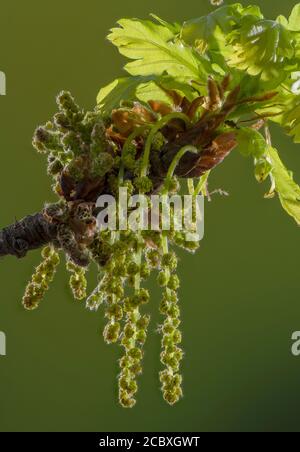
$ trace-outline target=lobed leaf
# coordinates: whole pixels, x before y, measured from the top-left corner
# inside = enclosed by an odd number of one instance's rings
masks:
[[[298,96],[295,100],[294,106],[291,110],[284,114],[282,122],[282,124],[287,130],[288,134],[292,136],[294,140],[295,143],[300,143],[300,96]]]
[[[287,170],[279,157],[277,150],[269,146],[267,153],[269,159],[272,166],[272,176],[275,186],[275,190],[279,197],[282,206],[287,213],[294,218],[296,222],[300,225],[300,188],[298,184],[293,180],[293,176],[291,172]]]
[[[136,91],[139,85],[142,83],[148,82],[154,78],[152,77],[145,77],[137,76],[135,77],[127,77],[119,78],[115,80],[111,83],[102,88],[99,92],[97,98],[97,104],[99,109],[104,113],[109,113],[115,108],[119,107],[120,103],[124,100],[131,100],[136,97]]]
[[[184,22],[181,32],[182,39],[189,44],[200,49],[219,50],[225,51],[226,45],[225,36],[230,33],[239,22],[243,16],[252,15],[258,18],[262,18],[263,17],[258,7],[254,6],[249,6],[245,8],[240,4],[235,4],[231,5],[227,5],[217,9],[210,13],[204,16]]]
[[[241,22],[241,28],[232,32],[227,38],[232,46],[233,50],[228,61],[229,66],[237,68],[242,71],[246,71],[252,76],[260,75],[263,81],[273,82],[275,86],[279,85],[287,76],[285,69],[289,62],[295,55],[295,50],[293,44],[293,39],[289,31],[281,24],[275,21],[262,19],[258,20],[252,16],[246,16]]]
[[[245,156],[252,156],[255,158],[259,158],[265,153],[267,146],[266,142],[263,136],[256,130],[252,128],[248,127],[244,127],[239,129],[236,134],[239,147],[241,154]]]
[[[170,28],[152,22],[147,20],[129,19],[123,19],[118,22],[119,27],[112,29],[108,38],[118,49],[121,54],[135,61],[126,64],[125,68],[130,74],[135,76],[140,75],[146,76],[151,74],[158,75],[165,73],[175,77],[185,75],[183,76],[205,81],[209,73],[213,72],[210,64],[208,60],[202,57],[193,49],[185,45],[179,38],[178,40]]]
[[[299,3],[294,6],[294,7],[288,19],[287,19],[283,16],[282,15],[277,18],[278,23],[279,23],[285,27],[291,32],[292,32],[294,42],[295,50],[295,55],[298,60],[300,60],[300,3]]]
[[[256,179],[259,183],[265,181],[270,174],[273,168],[271,164],[264,155],[262,158],[256,159],[255,160],[254,174]]]
[[[149,15],[158,22],[158,23],[167,28],[175,35],[175,34],[179,34],[181,29],[181,25],[178,23],[172,23],[172,24],[167,22],[156,15],[152,13]]]
[[[295,5],[290,15],[289,20],[289,24],[288,28],[293,31],[299,31],[300,29],[300,3],[299,3]]]
[[[277,22],[283,25],[291,31],[300,31],[300,3],[299,3],[294,6],[288,19],[281,15],[277,18]]]
[[[173,77],[167,76],[150,76],[146,77],[140,76],[130,76],[117,79],[100,90],[97,97],[97,105],[100,111],[108,115],[113,109],[118,108],[123,101],[139,100],[147,103],[150,100],[162,101],[171,104],[173,103],[171,98],[164,89],[169,90],[176,90],[183,98],[184,96],[191,101],[199,95],[193,88],[190,83],[190,80],[183,77],[174,79]]]

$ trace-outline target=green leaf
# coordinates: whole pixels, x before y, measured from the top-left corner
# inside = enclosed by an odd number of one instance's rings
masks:
[[[269,108],[262,107],[256,111],[260,114],[266,114],[270,112],[277,112],[278,114],[270,119],[278,124],[283,128],[284,128],[287,134],[293,137],[294,142],[299,143],[300,141],[300,72],[296,71],[291,73],[288,80],[285,82],[284,86],[278,87],[278,95],[276,96],[274,104],[270,104]]]
[[[231,5],[227,5],[217,9],[210,13],[204,16],[184,22],[181,32],[182,39],[189,44],[195,46],[199,49],[204,50],[208,49],[213,50],[222,49],[223,53],[226,49],[225,35],[230,33],[239,22],[243,15],[251,15],[262,18],[259,8],[255,6],[251,6],[244,8],[239,4],[235,4]]]
[[[167,94],[163,88],[170,90],[175,90],[183,97],[187,97],[187,99],[191,101],[196,97],[198,97],[198,93],[194,90],[190,84],[190,80],[183,77],[175,79],[169,76],[161,76],[135,77],[125,77],[117,79],[100,90],[97,97],[97,103],[99,110],[106,114],[108,114],[114,109],[119,107],[122,101],[141,100],[139,101],[147,102],[150,100],[162,101],[170,104],[171,106],[173,103],[171,97],[167,95]]]
[[[299,3],[295,5],[290,15],[288,22],[288,26],[289,30],[294,31],[300,31],[300,3]]]
[[[300,71],[293,71],[289,76],[285,83],[275,89],[278,93],[274,100],[267,105],[258,105],[255,110],[259,115],[276,114],[275,116],[271,116],[270,120],[280,125],[288,135],[292,136],[295,143],[300,143]]]
[[[151,83],[142,84],[137,88],[136,95],[137,99],[143,102],[147,102],[151,100],[160,101],[167,103],[172,104],[172,102],[170,98],[166,93],[166,92],[159,87],[155,82],[149,82]]]
[[[98,108],[104,113],[109,113],[115,108],[119,107],[121,102],[124,100],[131,100],[136,98],[136,91],[138,87],[141,83],[147,83],[155,77],[123,77],[115,80],[111,83],[101,89],[98,94],[97,99]]]
[[[277,150],[273,148],[269,147],[267,151],[267,154],[270,160],[272,167],[272,176],[275,186],[275,190],[278,195],[283,208],[285,209],[288,214],[294,218],[296,222],[300,225],[300,188],[298,184],[293,180],[293,176],[291,172],[287,170],[279,157]]]
[[[299,24],[300,16],[300,4],[296,4],[291,12],[291,13],[288,19],[284,16],[283,15],[279,15],[276,20],[279,24],[283,25],[283,26],[291,31],[299,31],[300,29],[300,22]]]
[[[276,21],[285,27],[291,32],[292,32],[292,36],[294,41],[295,53],[296,58],[300,60],[300,3],[299,3],[294,6],[288,20],[283,16],[279,16]]]
[[[283,115],[282,125],[285,127],[289,135],[292,136],[295,143],[300,143],[300,96],[295,96],[294,103],[294,107],[289,111]]]
[[[270,174],[273,168],[270,162],[264,157],[262,157],[255,161],[255,167],[254,172],[256,180],[260,183],[266,180],[267,178]]]
[[[174,90],[184,97],[191,101],[200,95],[194,90],[190,84],[190,80],[183,77],[174,79],[173,77],[167,76],[162,76],[156,78],[154,82],[142,83],[137,89],[136,94],[138,99],[142,101],[147,102],[150,100],[163,101],[169,103],[170,105],[174,104],[172,98],[167,94],[165,90]]]
[[[239,129],[237,133],[237,137],[240,153],[246,157],[251,156],[257,158],[261,157],[265,152],[267,145],[265,140],[263,136],[256,130],[249,127],[244,127]]]
[[[123,19],[118,22],[119,27],[112,29],[108,38],[113,44],[117,46],[121,54],[135,61],[126,64],[125,69],[132,75],[141,75],[146,76],[152,74],[159,75],[166,73],[174,77],[183,75],[195,79],[206,81],[208,74],[212,72],[210,63],[193,49],[185,45],[175,37],[174,33],[167,27],[147,20],[129,19]]]
[[[167,28],[175,35],[175,34],[179,34],[181,29],[181,25],[178,23],[174,23],[172,24],[167,22],[156,15],[152,13],[149,15],[154,19],[160,24]]]
[[[284,70],[290,59],[293,59],[295,53],[292,36],[286,28],[278,22],[270,20],[253,20],[253,16],[245,16],[241,22],[241,28],[232,32],[227,38],[233,48],[233,52],[228,60],[229,65],[243,71],[247,71],[250,75],[254,76],[260,74],[263,81],[273,81],[275,86],[286,78],[287,74]]]

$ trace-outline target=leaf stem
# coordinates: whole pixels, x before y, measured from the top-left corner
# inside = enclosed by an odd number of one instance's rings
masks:
[[[264,130],[265,134],[266,142],[268,146],[268,150],[267,152],[266,159],[272,166],[272,160],[269,153],[269,148],[272,148],[272,143],[270,130],[268,126],[268,124],[266,124]],[[276,190],[276,182],[271,170],[269,175],[271,183],[271,186],[269,192],[268,191],[267,197],[272,197],[274,194]]]
[[[179,150],[173,159],[169,167],[166,178],[166,181],[170,180],[173,176],[176,168],[179,162],[186,152],[198,153],[198,149],[194,146],[190,145],[186,145]],[[168,193],[168,188],[167,184],[165,184],[162,190],[162,194],[165,195]]]
[[[123,146],[121,161],[118,177],[119,184],[122,184],[124,179],[124,166],[123,157],[124,153],[123,152],[132,142],[135,138],[143,134],[145,130],[149,129],[150,125],[145,125],[135,129],[129,136],[125,142]]]
[[[152,128],[147,138],[145,146],[144,153],[142,159],[141,172],[141,176],[143,177],[147,176],[149,160],[152,142],[155,135],[160,129],[173,119],[180,119],[184,121],[188,125],[191,123],[189,118],[183,113],[175,112],[177,113],[171,113],[161,118]]]
[[[200,193],[204,195],[206,191],[206,183],[208,179],[210,172],[211,171],[207,171],[201,176],[197,185],[193,193],[195,197],[196,196]]]

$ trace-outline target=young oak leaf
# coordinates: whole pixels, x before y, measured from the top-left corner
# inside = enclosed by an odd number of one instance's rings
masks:
[[[161,25],[167,28],[175,35],[175,34],[179,34],[181,29],[181,25],[178,23],[169,23],[162,19],[158,16],[152,13],[149,15]]]
[[[233,29],[239,22],[243,15],[253,15],[262,18],[259,8],[255,6],[249,6],[244,8],[239,4],[234,4],[232,5],[226,5],[204,16],[184,22],[181,32],[182,39],[187,43],[194,46],[199,50],[205,52],[206,50],[215,51],[220,51],[223,55],[229,54],[230,50],[226,44],[225,36],[234,30]]]
[[[118,23],[119,27],[113,28],[107,38],[118,48],[119,52],[126,57],[133,60],[125,65],[126,71],[135,76],[146,76],[151,74],[158,75],[165,73],[175,77],[184,75],[193,79],[205,81],[209,73],[213,72],[209,61],[202,57],[193,49],[187,46],[175,36],[170,28],[152,22],[147,20],[129,19],[121,19]]]
[[[263,104],[257,106],[256,113],[260,115],[270,115],[270,121],[277,123],[284,129],[287,134],[293,137],[294,142],[299,143],[300,141],[300,71],[292,71],[282,86],[276,87],[277,96],[274,98],[274,102],[269,103],[269,105]]]
[[[299,3],[294,6],[288,19],[285,16],[281,15],[276,19],[278,23],[282,24],[284,26],[291,31],[300,31],[300,3]]]
[[[136,92],[139,85],[153,80],[156,77],[147,77],[137,76],[135,77],[125,77],[119,78],[102,88],[100,90],[97,97],[97,105],[100,111],[104,113],[108,114],[115,108],[119,107],[121,102],[124,100],[131,100],[136,98]]]
[[[265,156],[260,157],[262,158],[256,159],[255,160],[254,173],[256,180],[260,183],[261,183],[267,179],[271,172],[273,167],[272,166]]]
[[[252,128],[248,127],[244,127],[240,129],[236,133],[239,149],[241,154],[247,157],[252,156],[257,159],[261,157],[265,152],[267,145],[265,140],[263,136],[256,130]]]
[[[184,97],[191,101],[199,95],[192,87],[190,83],[190,79],[176,77],[178,78],[175,79],[169,76],[150,76],[146,77],[140,76],[131,76],[127,77],[119,78],[102,88],[99,92],[97,98],[97,105],[99,110],[105,114],[109,114],[113,109],[118,108],[123,101],[138,100],[144,102],[151,100],[161,101],[172,104],[172,99],[167,94],[165,90],[174,90]]]
[[[269,146],[266,153],[269,159],[272,166],[272,179],[274,183],[275,190],[277,193],[282,206],[287,213],[294,218],[298,225],[300,225],[300,188],[298,184],[293,180],[293,176],[291,172],[287,170],[279,157],[277,150]]]
[[[190,102],[191,101],[200,95],[193,88],[190,83],[190,79],[180,78],[179,77],[175,79],[169,76],[162,76],[152,81],[147,83],[143,83],[138,86],[136,93],[137,98],[141,101],[146,102],[152,100],[166,102],[172,105],[173,101],[172,97],[168,95],[168,91],[172,91],[174,90],[180,95],[187,98]]]
[[[288,28],[293,31],[300,31],[300,3],[299,3],[295,5],[289,17],[288,24]]]
[[[294,6],[288,19],[282,15],[277,18],[277,22],[284,26],[285,27],[292,33],[294,42],[295,50],[295,55],[297,59],[300,59],[300,3],[299,3]]]
[[[279,88],[279,93],[276,99],[276,105],[272,106],[268,109],[263,109],[258,113],[267,113],[272,110],[277,112],[276,116],[272,117],[271,120],[280,124],[285,130],[288,135],[292,136],[295,143],[300,143],[300,72],[292,72],[288,80],[285,82],[284,86]]]
[[[261,79],[266,82],[272,82],[276,86],[285,79],[287,74],[284,69],[287,64],[295,55],[295,50],[291,33],[280,23],[270,20],[259,20],[253,16],[245,16],[241,22],[241,27],[229,34],[228,41],[233,46],[233,51],[228,61],[229,66],[242,70],[253,76],[260,75]]]
[[[294,100],[297,102],[293,109],[292,109],[285,114],[284,113],[282,124],[286,129],[289,135],[292,136],[295,143],[300,143],[300,96],[296,96],[298,97]]]

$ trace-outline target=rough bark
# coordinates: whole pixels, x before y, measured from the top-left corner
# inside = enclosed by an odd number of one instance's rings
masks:
[[[35,213],[37,214],[27,216],[21,220],[5,228],[0,231],[0,256],[13,255],[19,258],[24,257],[28,251],[39,248],[48,243],[55,241],[57,234],[57,230],[56,226],[48,222],[45,218],[42,213]]]

